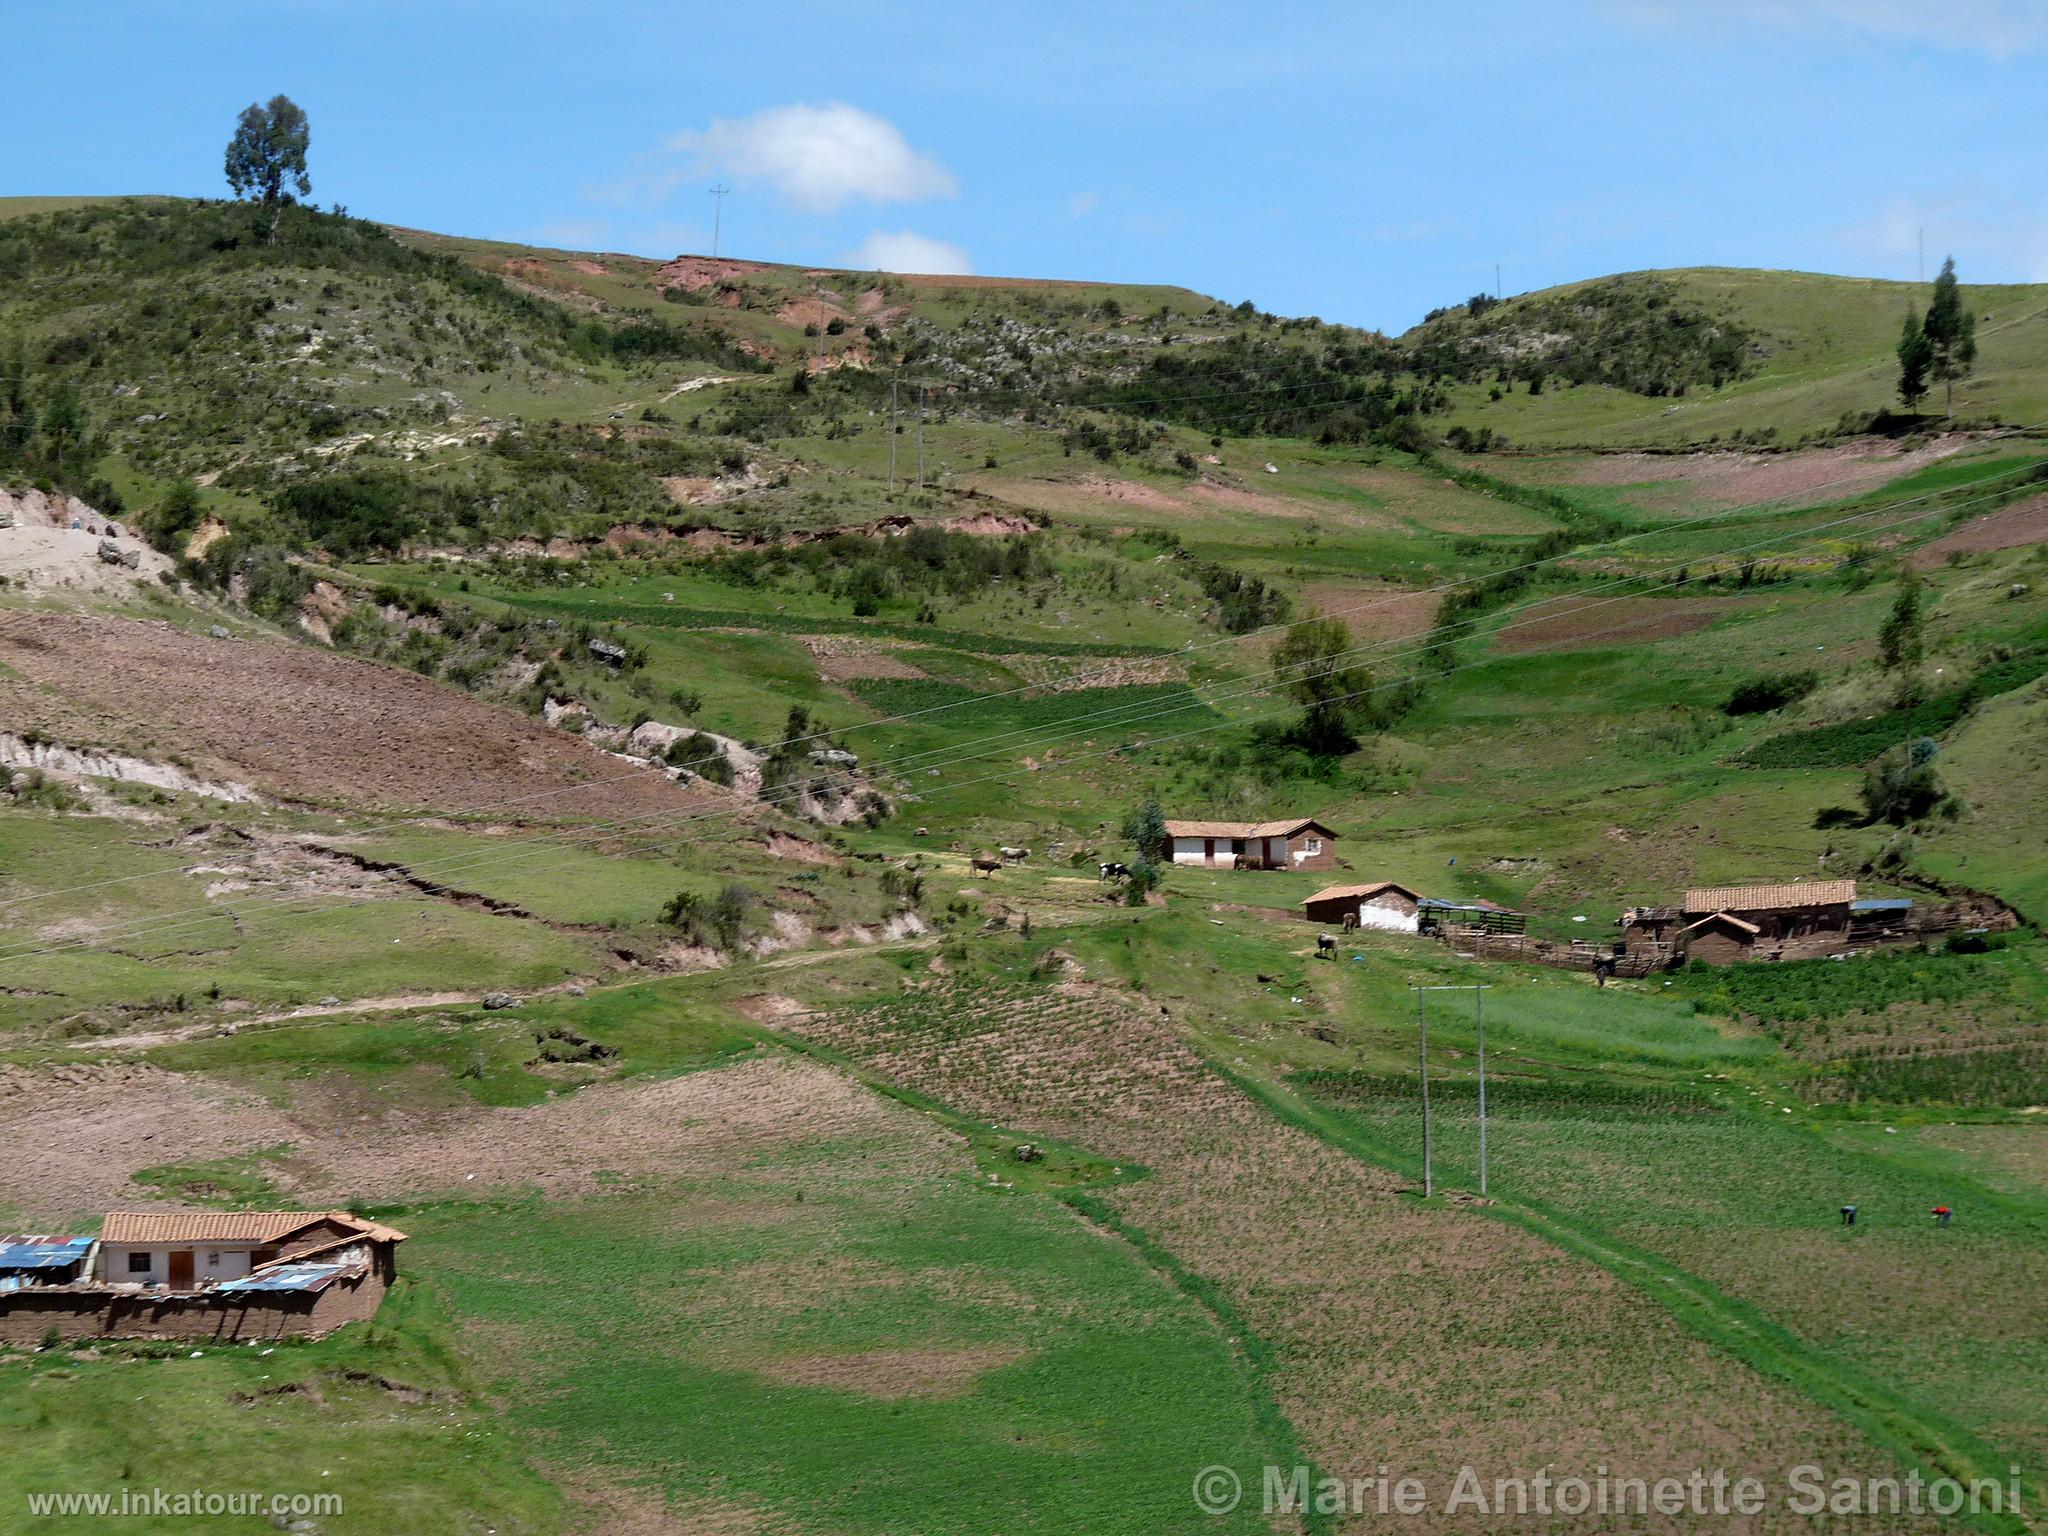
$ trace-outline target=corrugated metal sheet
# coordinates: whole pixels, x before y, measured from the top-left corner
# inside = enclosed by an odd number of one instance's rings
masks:
[[[90,1250],[95,1239],[86,1236],[0,1235],[0,1270],[16,1270],[61,1268],[80,1262]]]
[[[1771,910],[1849,903],[1856,899],[1856,883],[1852,880],[1834,880],[1717,888],[1695,888],[1685,894],[1684,909],[1687,914]]]
[[[292,1263],[273,1265],[245,1277],[220,1283],[212,1288],[217,1292],[319,1292],[338,1279],[361,1271],[362,1264],[354,1262],[322,1262],[318,1263]]]
[[[1911,909],[1915,904],[1912,898],[1869,898],[1856,900],[1851,903],[1851,911],[1902,911]]]

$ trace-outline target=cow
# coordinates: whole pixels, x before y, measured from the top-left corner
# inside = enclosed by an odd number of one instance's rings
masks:
[[[1025,847],[1016,847],[1004,846],[998,850],[1001,856],[1006,862],[1021,863],[1029,857],[1031,850]]]
[[[1129,875],[1128,867],[1120,862],[1102,862],[1099,867],[1099,881],[1121,881],[1127,879]]]
[[[1325,934],[1317,934],[1316,943],[1317,954],[1320,959],[1324,957],[1335,960],[1338,947],[1336,936]]]
[[[976,856],[971,861],[972,871],[977,874],[992,874],[1000,870],[1003,862],[998,858],[989,858]]]

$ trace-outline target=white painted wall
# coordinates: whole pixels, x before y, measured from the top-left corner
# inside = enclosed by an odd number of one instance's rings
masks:
[[[1361,928],[1412,933],[1419,931],[1419,912],[1410,912],[1391,906],[1377,904],[1373,899],[1360,902],[1359,923]]]
[[[251,1270],[251,1248],[210,1246],[188,1243],[155,1245],[103,1246],[103,1267],[101,1277],[106,1282],[165,1286],[169,1281],[169,1254],[174,1250],[193,1251],[193,1272],[195,1284],[217,1283],[246,1276]],[[145,1255],[149,1261],[148,1269],[134,1271],[130,1266],[130,1253]]]

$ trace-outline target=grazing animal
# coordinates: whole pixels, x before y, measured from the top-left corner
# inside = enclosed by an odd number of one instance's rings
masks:
[[[1318,957],[1336,958],[1338,945],[1335,936],[1326,933],[1317,935],[1316,944]]]
[[[998,850],[1005,861],[1016,863],[1021,862],[1029,857],[1031,850],[1025,847],[1014,847],[1004,846]]]
[[[972,870],[978,874],[993,874],[1002,868],[1002,860],[996,858],[976,857],[971,860]]]
[[[1120,862],[1105,862],[1100,864],[1099,880],[1106,881],[1120,881],[1128,878],[1129,872],[1128,867]]]
[[[914,830],[914,835],[921,838],[929,835],[928,828],[923,826],[919,826]]]

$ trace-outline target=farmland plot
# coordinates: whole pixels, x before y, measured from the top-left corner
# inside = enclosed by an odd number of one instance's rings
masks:
[[[1309,1456],[1334,1476],[1370,1477],[1381,1464],[1447,1488],[1462,1464],[1503,1476],[1583,1463],[1649,1476],[1718,1465],[1772,1476],[1802,1458],[1879,1473],[1889,1458],[1833,1417],[1712,1350],[1623,1283],[1523,1232],[1406,1198],[1406,1179],[1344,1155],[1305,1131],[1280,1122],[1202,1061],[1157,1008],[1108,990],[1073,983],[1058,988],[929,986],[897,998],[794,1020],[789,1027],[908,1087],[1007,1126],[1054,1135],[1150,1171],[1102,1197],[1115,1214],[1226,1305],[1272,1353],[1271,1386]],[[1218,1460],[1189,1438],[1189,1469]]]
[[[1931,1416],[1954,1419],[2036,1478],[2048,1463],[2048,1353],[2039,1335],[2040,1276],[2048,1272],[2048,1201],[1995,1191],[1961,1168],[1936,1169],[1868,1156],[1799,1123],[1805,1111],[1778,1090],[1742,1086],[1643,1088],[1633,1094],[1529,1074],[1499,1077],[1489,1100],[1491,1190],[1675,1265],[1756,1310],[1853,1375],[1888,1385]],[[1314,1092],[1399,1162],[1420,1161],[1421,1126],[1413,1080],[1361,1075],[1316,1080]],[[1469,1077],[1438,1082],[1435,1157],[1438,1180],[1471,1188],[1477,1181],[1476,1095]],[[1964,1212],[1961,1226],[1935,1227],[1928,1213],[1939,1204]],[[1855,1228],[1839,1225],[1842,1205],[1860,1208]]]

